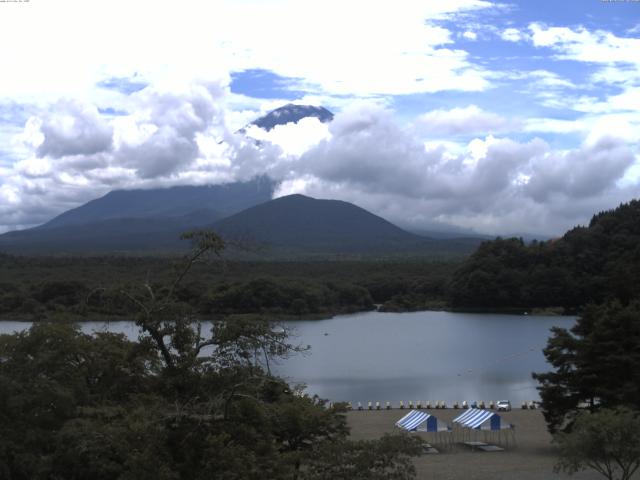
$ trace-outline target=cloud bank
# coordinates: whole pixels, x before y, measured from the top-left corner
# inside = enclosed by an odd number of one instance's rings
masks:
[[[280,194],[299,192],[319,196],[344,198],[355,202],[404,225],[420,226],[434,221],[494,234],[522,232],[555,235],[576,224],[585,222],[598,209],[614,207],[620,200],[640,194],[637,181],[622,189],[618,184],[635,161],[637,153],[622,139],[611,137],[600,138],[594,145],[584,144],[580,148],[564,151],[554,150],[546,141],[536,138],[524,143],[491,135],[475,139],[458,149],[451,149],[445,142],[440,146],[426,148],[410,131],[402,129],[389,111],[370,109],[338,114],[331,126],[332,137],[302,155],[280,190]]]
[[[331,124],[323,124],[313,118],[259,132],[260,140],[232,133],[226,124],[224,84],[197,84],[169,92],[149,87],[131,94],[131,114],[112,116],[101,114],[95,106],[73,102],[58,102],[55,109],[29,118],[22,139],[33,154],[3,172],[5,180],[0,189],[0,213],[6,229],[43,222],[58,213],[117,188],[148,187],[190,183],[217,183],[245,179],[265,173],[282,182],[278,194],[303,193],[324,198],[349,200],[403,225],[418,228],[436,223],[474,229],[482,233],[505,234],[517,232],[555,235],[577,223],[583,223],[597,210],[613,206],[640,193],[638,180],[626,178],[637,160],[638,151],[623,138],[607,135],[590,136],[577,148],[558,151],[540,137],[521,142],[492,132],[509,131],[510,120],[472,105],[465,108],[424,112],[417,127],[403,125],[391,109],[365,104],[339,112]],[[446,135],[478,134],[469,141],[450,141]]]
[[[453,225],[490,233],[530,232],[554,235],[588,219],[595,212],[638,196],[640,173],[640,66],[638,29],[622,29],[610,5],[602,7],[596,28],[587,21],[558,26],[540,22],[535,8],[522,5],[518,11],[505,4],[482,0],[367,2],[284,0],[226,0],[210,3],[188,0],[182,8],[151,1],[95,3],[64,0],[7,6],[0,17],[0,56],[5,74],[0,76],[0,231],[36,225],[113,189],[230,182],[266,173],[282,181],[279,194],[299,192],[321,197],[347,199],[405,226]],[[277,127],[268,133],[250,128],[250,139],[233,133],[261,114],[290,101],[327,106],[338,113],[329,126],[312,119]],[[246,71],[267,72],[274,88],[260,89],[245,75],[245,90],[232,92],[232,78]],[[285,98],[260,98],[258,91],[280,91]]]

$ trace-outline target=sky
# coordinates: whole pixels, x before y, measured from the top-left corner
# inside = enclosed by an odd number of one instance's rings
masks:
[[[463,229],[491,235],[527,234],[557,236],[573,226],[587,224],[593,214],[640,196],[640,0],[547,0],[523,1],[459,0],[336,1],[281,0],[153,1],[0,0],[0,232],[32,227],[115,189],[228,183],[267,174],[281,183],[275,196],[297,193],[350,201],[409,229]],[[310,118],[267,131],[247,130],[259,143],[235,132],[266,112],[288,103],[325,106],[336,115],[330,124]]]

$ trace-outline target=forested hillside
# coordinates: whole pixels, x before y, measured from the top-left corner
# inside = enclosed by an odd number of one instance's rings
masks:
[[[374,304],[382,304],[384,310],[403,311],[424,309],[434,305],[443,306],[447,297],[445,288],[458,261],[439,261],[417,258],[403,261],[379,259],[375,261],[329,260],[301,262],[287,261],[250,262],[246,261],[205,262],[195,265],[188,280],[176,292],[179,301],[189,305],[203,318],[235,313],[254,313],[275,316],[330,316],[334,314],[374,309]],[[0,319],[45,320],[81,320],[119,317],[129,318],[130,303],[121,293],[137,288],[148,279],[153,284],[167,283],[174,272],[175,258],[141,257],[24,257],[0,254]]]
[[[634,200],[613,210],[602,212],[593,217],[588,227],[577,227],[569,231],[560,239],[526,245],[522,239],[498,239],[483,243],[475,253],[468,258],[454,274],[450,286],[450,299],[452,307],[508,308],[514,307],[531,308],[561,307],[567,312],[572,312],[588,303],[600,303],[609,299],[617,299],[625,303],[640,294],[640,201]]]

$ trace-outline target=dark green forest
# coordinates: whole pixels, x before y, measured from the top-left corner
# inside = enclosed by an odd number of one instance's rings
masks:
[[[517,237],[483,242],[475,253],[464,259],[443,259],[385,257],[359,260],[330,257],[309,261],[220,261],[198,264],[176,293],[178,300],[191,306],[202,317],[233,314],[262,314],[280,318],[324,317],[336,314],[370,310],[377,304],[382,311],[408,311],[436,309],[521,312],[540,309],[556,313],[576,314],[584,305],[616,299],[625,304],[640,295],[640,201],[634,201],[595,215],[587,227],[577,227],[555,240],[526,243]],[[77,320],[127,317],[130,306],[121,293],[145,283],[161,285],[173,275],[177,259],[169,257],[31,257],[0,254],[0,318],[30,320]]]
[[[634,200],[613,210],[602,212],[594,216],[587,227],[575,227],[559,239],[543,242],[533,242],[527,245],[520,239],[498,239],[484,243],[454,273],[448,290],[451,308],[477,307],[489,309],[512,308],[529,309],[555,307],[566,313],[576,313],[586,304],[603,302],[616,299],[625,304],[640,295],[640,201]]]
[[[190,275],[176,292],[178,300],[193,307],[201,317],[212,318],[217,315],[256,313],[282,318],[301,316],[327,317],[338,313],[372,310],[377,303],[384,310],[416,310],[445,305],[447,281],[458,264],[452,261],[432,261],[422,258],[414,261],[381,259],[377,261],[323,260],[302,262],[218,261],[203,262],[194,266]],[[121,292],[138,288],[146,281],[158,286],[167,283],[174,273],[177,260],[173,258],[131,257],[31,257],[0,255],[0,318],[32,320],[74,320],[130,317],[130,304]]]
[[[373,309],[376,303],[385,311],[407,311],[431,308],[502,310],[526,310],[551,308],[558,312],[575,313],[586,303],[598,303],[615,298],[625,303],[638,295],[640,287],[640,212],[639,203],[635,201],[592,217],[589,227],[576,227],[559,239],[527,244],[521,239],[501,239],[485,242],[466,260],[430,260],[422,258],[409,259],[286,261],[236,261],[205,263],[194,268],[193,274],[177,293],[179,300],[193,306],[202,317],[238,313],[259,313],[283,317],[322,316]],[[34,320],[44,319],[73,320],[127,316],[129,306],[120,293],[146,280],[160,285],[172,275],[175,259],[146,257],[28,257],[0,255],[0,316],[4,318]]]

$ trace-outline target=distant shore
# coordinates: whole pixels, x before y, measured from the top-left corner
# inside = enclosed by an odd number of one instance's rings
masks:
[[[597,473],[588,471],[571,476],[553,473],[553,468],[557,460],[555,447],[552,443],[552,437],[547,431],[542,412],[538,410],[525,410],[515,409],[510,412],[500,412],[503,421],[515,425],[517,445],[501,452],[473,452],[461,445],[455,445],[451,450],[441,449],[439,454],[424,454],[414,460],[417,471],[417,479],[424,480],[541,480],[554,479],[595,480],[601,478]],[[355,440],[374,439],[385,434],[399,431],[393,424],[409,411],[395,409],[376,411],[351,411],[347,413],[347,419],[351,432],[351,438]],[[452,419],[461,413],[460,409],[428,410],[441,421],[450,424]]]

